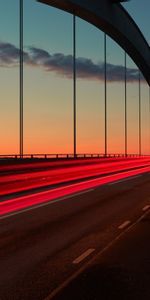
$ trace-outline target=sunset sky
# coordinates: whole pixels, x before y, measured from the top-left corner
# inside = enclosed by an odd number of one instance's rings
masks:
[[[72,56],[73,50],[72,39],[72,15],[39,3],[34,0],[24,0],[24,7],[24,153],[73,153],[73,92],[72,69]],[[76,36],[77,54],[77,153],[104,153],[104,83],[103,79],[104,59],[104,34],[93,26],[76,17],[77,32]],[[19,19],[18,0],[0,0],[0,80],[1,84],[0,95],[0,103],[1,107],[0,114],[0,154],[19,153],[19,67],[18,63],[19,39]],[[124,83],[123,79],[124,69],[124,51],[113,41],[107,36],[108,104],[108,153],[124,153]],[[127,56],[128,78],[127,90],[128,112],[128,153],[138,153],[138,70],[133,61]],[[150,41],[149,22],[150,0],[133,0],[123,5],[134,18],[149,43]],[[142,153],[147,155],[150,151],[149,110],[149,87],[143,79],[141,86],[142,104]]]

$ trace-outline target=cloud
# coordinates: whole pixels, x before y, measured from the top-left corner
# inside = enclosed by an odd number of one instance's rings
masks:
[[[34,47],[28,47],[23,53],[25,66],[26,65],[40,68],[47,72],[53,72],[59,75],[59,76],[63,76],[67,78],[72,78],[73,74],[73,55],[65,55],[62,53],[57,53],[51,54],[43,49]],[[84,58],[79,56],[76,60],[77,77],[81,79],[97,80],[102,81],[104,80],[104,63],[95,63],[90,59]],[[0,42],[0,67],[10,67],[17,66],[19,62],[19,55],[20,53],[19,48],[9,43]],[[120,65],[114,65],[107,62],[107,80],[111,82],[124,82],[124,66]],[[139,73],[138,69],[132,68],[127,68],[127,77],[128,81],[133,82],[138,81]]]
[[[3,67],[8,67],[17,66],[19,61],[19,57],[20,51],[17,47],[9,43],[6,43],[0,42],[0,66]],[[24,52],[24,61],[28,60],[29,59],[28,55],[29,54]]]

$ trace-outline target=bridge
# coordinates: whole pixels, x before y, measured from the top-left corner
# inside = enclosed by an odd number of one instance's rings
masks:
[[[56,123],[50,129],[50,135],[47,135],[43,143],[44,145],[48,138],[49,148],[44,147],[40,150],[33,147],[29,148],[29,143],[37,143],[37,140],[26,143],[32,129],[32,121],[29,131],[27,121],[28,113],[26,107],[29,105],[24,94],[26,90],[24,87],[24,70],[30,65],[46,68],[44,60],[46,59],[41,57],[43,61],[43,66],[37,56],[46,50],[40,49],[32,48],[33,53],[23,51],[25,42],[23,38],[23,21],[24,17],[23,6],[23,2],[20,0],[20,49],[8,44],[11,50],[11,47],[20,54],[18,69],[20,74],[19,81],[19,108],[16,104],[16,109],[19,113],[19,128],[15,128],[19,133],[18,140],[16,139],[14,148],[10,153],[8,141],[9,137],[2,136],[3,141],[7,139],[1,148],[0,157],[40,157],[77,157],[93,155],[99,156],[120,155],[148,155],[150,151],[149,122],[150,117],[149,113],[150,101],[149,95],[150,73],[150,50],[148,44],[140,30],[134,21],[121,4],[108,1],[94,1],[94,3],[90,1],[75,1],[39,1],[66,11],[70,13],[69,18],[72,14],[72,23],[70,19],[70,26],[72,33],[72,51],[69,62],[65,56],[60,59],[66,59],[66,65],[64,65],[57,70],[57,65],[50,66],[50,70],[54,68],[54,71],[62,73],[62,76],[72,77],[72,94],[69,94],[70,101],[67,106],[72,105],[72,112],[65,115],[65,118],[71,118],[73,113],[73,120],[68,125],[72,127],[72,132],[69,132],[69,139],[65,141],[71,146],[61,150],[59,146],[54,151],[52,145],[56,143],[54,137],[53,129]],[[99,145],[96,150],[90,147],[85,150],[80,145],[80,131],[79,115],[77,108],[81,102],[78,98],[78,80],[89,81],[91,77],[91,82],[99,80],[102,95],[99,95],[99,117],[102,121],[94,143],[99,140]],[[104,32],[104,36],[100,38],[102,46],[100,51],[104,52],[100,65],[87,60],[84,61],[77,57],[77,51],[78,47],[77,16],[99,29],[100,33]],[[110,116],[110,110],[113,110],[113,103],[109,95],[109,85],[114,82],[122,83],[121,90],[122,95],[116,95],[117,101],[114,106],[118,107],[120,105],[119,98],[123,102],[121,107],[117,114],[112,114],[112,119],[122,118],[119,124],[120,130],[115,137],[115,128],[110,130],[113,126]],[[110,37],[120,46],[123,52],[122,62],[113,65],[107,54],[109,50],[109,41]],[[135,89],[137,94],[132,96],[137,99],[134,106],[131,106],[130,83],[137,84]],[[118,143],[117,137],[118,133],[120,136],[120,147],[115,147],[109,146],[110,140],[114,139],[111,143]],[[129,114],[130,107],[136,115],[130,118],[137,118],[132,127],[133,120],[129,120]],[[1,44],[1,57],[5,57],[3,52],[7,44]],[[129,56],[134,63],[133,67],[128,67]],[[55,127],[55,135],[58,134],[57,143],[59,143],[60,136],[58,131]],[[6,57],[6,61],[13,59],[10,57]],[[131,147],[134,138],[135,147]],[[98,101],[96,96],[93,106]],[[47,132],[46,125],[42,130]],[[47,59],[50,57],[47,50]],[[34,137],[37,135],[35,131],[33,133]],[[53,100],[50,106],[54,106]],[[132,137],[129,135],[132,130]],[[7,64],[2,60],[2,64]],[[120,85],[116,89],[120,90]],[[146,109],[148,114],[144,114]],[[39,132],[41,130],[38,123]],[[54,114],[56,121],[57,122],[57,118]],[[16,130],[14,135],[17,136]],[[89,138],[93,138],[92,134]],[[25,57],[28,57],[28,61]]]
[[[143,35],[134,21],[123,7],[119,4],[114,4],[114,1],[106,0],[96,1],[96,0],[91,3],[91,1],[82,1],[76,0],[72,1],[50,0],[40,0],[40,2],[45,3],[52,6],[52,5],[76,15],[94,25],[103,31],[114,39],[129,55],[134,61],[141,71],[146,79],[150,86],[150,49],[148,44]]]
[[[83,290],[85,290],[84,298],[93,300],[97,296],[105,295],[119,299],[122,292],[122,283],[118,278],[118,274],[123,281],[125,273],[132,265],[130,258],[132,253],[137,265],[136,280],[142,280],[144,291],[139,289],[134,279],[127,283],[127,288],[124,292],[128,300],[130,287],[133,294],[138,290],[138,296],[149,295],[149,285],[145,284],[147,277],[138,274],[140,261],[145,275],[150,271],[143,263],[147,258],[148,243],[144,246],[149,234],[148,222],[150,206],[149,193],[150,181],[150,47],[140,29],[121,3],[126,1],[101,0],[37,0],[30,1],[15,0],[14,9],[19,22],[17,39],[12,25],[0,43],[0,77],[2,81],[2,103],[1,128],[6,129],[1,132],[0,161],[0,258],[2,256],[0,282],[0,299],[34,299],[39,300],[62,299],[82,299]],[[124,266],[122,270],[113,268],[113,287],[109,288],[111,271],[106,264]],[[3,12],[1,18],[4,29],[6,20],[7,0],[2,3]],[[100,277],[105,289],[96,287],[94,282],[98,283]],[[139,246],[137,250],[134,243],[135,238]],[[19,87],[19,94],[15,93]],[[69,289],[63,289],[69,285]]]

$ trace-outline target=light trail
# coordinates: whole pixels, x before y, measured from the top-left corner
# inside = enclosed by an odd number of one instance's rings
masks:
[[[82,182],[63,187],[44,192],[39,193],[21,197],[6,201],[2,202],[0,202],[0,215],[2,216],[17,211],[33,206],[37,206],[41,204],[42,203],[46,203],[55,199],[59,198],[79,192],[84,190],[89,189],[109,183],[115,181],[134,176],[148,172],[150,172],[150,166],[140,169],[132,170],[117,174],[115,174],[96,179],[89,180]]]
[[[131,160],[128,162],[127,160],[121,161],[118,162],[117,160],[110,162],[106,161],[97,163],[97,162],[94,163],[89,165],[85,163],[83,165],[79,166],[75,164],[76,165],[69,165],[69,168],[65,166],[60,165],[59,168],[47,170],[43,170],[35,172],[30,171],[22,174],[18,174],[14,173],[13,175],[5,175],[0,177],[0,184],[2,183],[6,183],[18,181],[33,179],[46,177],[53,176],[57,176],[63,174],[64,177],[66,175],[64,174],[69,174],[76,173],[82,171],[89,172],[92,170],[93,172],[100,171],[108,171],[114,168],[117,170],[117,168],[130,167],[140,166],[150,164],[150,159],[136,159],[136,162],[135,160]]]
[[[104,162],[87,165],[76,166],[76,165],[72,166],[69,168],[58,168],[50,170],[37,172],[33,172],[22,174],[16,174],[5,176],[0,176],[0,196],[27,190],[47,186],[54,185],[67,182],[75,181],[97,176],[103,176],[107,174],[119,172],[136,168],[150,166],[150,159],[146,158],[144,159],[128,160],[108,162]]]
[[[130,157],[111,157],[109,158],[77,158],[76,160],[72,159],[68,159],[56,161],[48,161],[36,162],[34,161],[29,163],[27,162],[21,163],[20,161],[17,163],[12,163],[8,165],[0,165],[0,172],[15,171],[21,171],[25,170],[30,169],[34,170],[40,168],[51,168],[64,166],[81,165],[87,164],[100,163],[104,162],[106,163],[112,161],[117,161],[132,160],[136,160],[139,158],[135,157],[136,158]],[[144,159],[146,158],[142,158],[140,159]]]

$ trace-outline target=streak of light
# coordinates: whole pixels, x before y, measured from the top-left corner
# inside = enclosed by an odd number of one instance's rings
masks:
[[[136,168],[141,167],[150,166],[150,159],[144,159],[128,160],[108,162],[95,163],[88,165],[87,164],[79,166],[77,165],[71,166],[70,168],[64,167],[48,170],[37,172],[33,172],[22,174],[16,174],[5,176],[0,176],[0,196],[18,192],[37,188],[47,186],[51,186],[62,183],[65,183],[88,178],[96,176],[105,176],[103,175],[119,172]]]
[[[36,206],[41,203],[46,203],[55,199],[67,196],[67,195],[76,193],[81,191],[99,186],[118,180],[132,176],[145,173],[150,171],[150,166],[140,169],[132,170],[116,174],[111,175],[96,179],[89,180],[82,182],[62,187],[58,188],[52,190],[39,193],[26,196],[20,197],[10,200],[2,202],[0,202],[0,216],[5,215],[15,211],[22,210],[28,207],[35,206]],[[64,201],[64,198],[63,200],[60,201]]]

